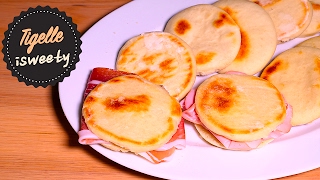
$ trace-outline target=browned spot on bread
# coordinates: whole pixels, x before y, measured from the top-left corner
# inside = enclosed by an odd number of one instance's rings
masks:
[[[137,74],[146,79],[147,79],[152,82],[158,84],[162,84],[164,81],[165,80],[173,76],[172,72],[178,67],[174,64],[175,60],[172,58],[168,58],[168,59],[161,61],[158,66],[159,66],[159,70],[157,71],[150,70],[149,67],[148,67],[137,72]],[[159,55],[154,56],[154,58],[158,58],[160,57],[160,53]],[[156,62],[156,60],[153,61]],[[154,64],[155,66],[157,65],[155,64]]]
[[[170,77],[171,76],[167,76],[161,73],[158,73],[151,70],[147,68],[148,69],[144,69],[138,72],[137,73],[137,74],[146,79],[147,79],[152,82],[156,84],[162,84],[166,78],[166,77]]]
[[[132,50],[131,52],[130,47],[127,48],[122,51],[122,54],[126,56],[132,54]]]
[[[251,129],[251,131],[247,129],[248,130],[242,130],[230,128],[226,126],[222,125],[218,126],[225,131],[231,134],[248,134],[256,131],[260,129]]]
[[[275,121],[279,121],[283,120],[286,113],[285,114],[285,110],[284,108],[284,113],[280,114],[276,117]]]
[[[259,0],[253,0],[251,1],[261,6]]]
[[[181,114],[181,107],[179,103],[174,100],[172,100],[171,107],[170,106],[171,110],[171,115],[174,116],[180,116]]]
[[[265,69],[261,77],[262,78],[268,80],[268,79],[274,72],[286,69],[287,67],[288,66],[284,64],[282,60],[278,59],[276,60]]]
[[[193,77],[193,75],[194,75],[192,71],[189,71],[187,75],[185,76],[184,81],[181,86],[182,89],[185,89],[189,84],[189,83]],[[193,60],[190,58],[190,54],[188,53],[183,54],[187,57],[186,60],[189,65],[189,69],[193,69],[193,66],[191,62]],[[174,96],[176,95],[171,95]]]
[[[87,103],[91,104],[97,101],[97,98],[91,96],[87,96],[86,100],[85,98],[85,103]],[[98,86],[97,85],[97,87],[98,87]]]
[[[224,111],[231,106],[232,106],[233,101],[229,97],[217,96],[219,97],[215,97],[215,107],[221,111]]]
[[[161,53],[155,53],[153,54],[152,54],[148,56],[143,56],[142,61],[148,65],[150,65],[154,64],[156,59],[161,56]]]
[[[226,12],[234,19],[235,12],[229,7],[228,6],[221,8]]]
[[[133,52],[131,51],[129,47],[124,50],[125,52],[126,53],[122,53],[120,57],[117,61],[117,64],[121,65],[133,62],[136,60],[136,57],[135,57]]]
[[[211,52],[201,52],[197,54],[196,57],[196,63],[200,65],[201,64],[205,64],[211,61],[216,54],[217,53]]]
[[[92,115],[92,111],[90,111],[90,108],[83,108],[83,115],[86,115],[88,120],[89,118],[90,120],[90,118]]]
[[[149,79],[149,75],[150,76],[154,73],[149,69],[144,69],[139,71],[136,73],[142,77],[147,78],[145,79]]]
[[[113,83],[113,84],[122,82],[124,81],[118,78],[114,78],[116,79],[112,79],[107,82],[109,83]]]
[[[320,10],[320,5],[315,3],[312,3],[313,10]]]
[[[162,74],[161,75],[154,77],[150,78],[149,80],[154,83],[157,84],[162,85],[160,84],[164,84],[162,83],[167,79],[171,78],[173,75],[167,74],[169,75]]]
[[[120,57],[122,57],[118,59],[117,63],[120,65],[128,63],[129,61],[128,57],[131,52],[130,48],[129,47],[125,49],[122,51],[122,52]]]
[[[135,112],[148,111],[151,101],[148,96],[144,95],[136,95],[138,96],[126,97],[120,96],[116,97],[108,98],[104,100],[103,104],[104,104],[106,109],[114,111],[122,111]]]
[[[233,84],[231,80],[225,78],[221,78],[211,82],[208,86],[208,88],[204,91],[204,95],[203,99],[205,99],[205,101],[201,102],[201,103],[200,107],[204,109],[204,110],[209,107],[217,110],[221,113],[227,113],[235,103],[235,97],[234,97],[237,92],[237,91]]]
[[[136,53],[130,49],[132,48],[130,47],[134,47],[136,43],[137,43],[142,40],[143,36],[138,36],[140,37],[137,37],[135,41],[131,42],[131,45],[122,50],[120,58],[117,63],[120,64],[124,64],[129,63],[135,61],[136,58],[133,55]],[[131,58],[129,57],[132,56]]]
[[[175,68],[172,64],[174,63],[174,59],[172,58],[168,59],[167,59],[163,61],[159,64],[159,66],[164,72],[165,70],[169,72],[173,70]]]
[[[312,87],[320,89],[320,84],[314,84],[316,85],[312,85]]]
[[[242,31],[240,31],[241,35],[241,43],[239,51],[235,60],[236,61],[241,61],[248,56],[249,53],[248,52],[250,48],[250,43],[249,38],[246,32]]]
[[[235,33],[233,32],[229,32],[231,33],[228,33],[227,37],[231,37],[234,36]]]
[[[122,58],[118,59],[117,64],[120,65],[126,64],[128,61],[129,60],[125,57],[120,57]]]
[[[219,16],[219,18],[213,22],[213,26],[217,28],[219,28],[226,24],[230,24],[233,25],[235,24],[233,20],[228,16],[224,13],[220,13]]]
[[[178,21],[176,25],[174,30],[175,30],[176,33],[182,35],[186,33],[187,31],[191,29],[191,25],[187,20],[183,19],[182,19]]]
[[[315,66],[314,71],[318,72],[319,74],[320,72],[320,58],[318,57],[317,56],[314,60],[314,61],[316,65],[316,68]]]
[[[193,73],[191,72],[189,72],[186,76],[184,83],[182,84],[182,88],[185,89],[189,84],[189,83],[193,76]],[[190,66],[190,70],[192,67],[193,66]]]
[[[183,45],[181,40],[180,40],[175,36],[172,35],[167,38],[171,39],[169,40],[175,43],[177,45],[183,48],[185,48],[185,46]],[[163,33],[161,36],[165,36]]]

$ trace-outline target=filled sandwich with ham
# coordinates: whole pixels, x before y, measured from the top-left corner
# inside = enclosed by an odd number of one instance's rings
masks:
[[[158,163],[170,160],[176,149],[183,149],[185,146],[185,137],[184,120],[182,117],[182,111],[179,102],[168,93],[162,86],[152,83],[137,75],[121,71],[114,70],[106,68],[94,68],[90,74],[84,94],[84,99],[82,109],[81,126],[79,132],[79,143],[88,145],[95,144],[100,144],[111,150],[116,151],[131,153],[141,156],[153,163]]]
[[[274,85],[264,79],[254,76],[241,73],[230,73],[213,75],[200,84],[198,88],[191,91],[182,102],[183,108],[183,118],[195,124],[196,129],[204,140],[213,145],[224,149],[235,150],[250,150],[262,147],[277,138],[290,131],[291,127],[292,109]]]

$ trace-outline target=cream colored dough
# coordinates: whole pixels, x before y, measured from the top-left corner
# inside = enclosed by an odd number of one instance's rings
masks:
[[[149,32],[134,37],[126,42],[119,52],[116,64],[116,69],[119,70],[134,73],[156,84],[161,85],[168,91],[170,95],[174,97],[178,100],[181,100],[190,90],[195,82],[196,72],[196,62],[192,51],[189,45],[185,43],[182,39],[172,34],[165,32]]]
[[[278,55],[266,68],[261,75],[262,78],[266,79],[275,85],[284,96],[288,102],[293,108],[293,112],[292,125],[295,126],[309,123],[316,119],[320,117],[320,50],[316,48],[308,47],[295,47],[284,52]]]
[[[277,45],[277,41],[275,28],[271,18],[267,12],[263,8],[256,4],[252,2],[245,0],[225,0],[221,1],[218,1],[213,4],[227,12],[238,25],[240,27],[241,37],[241,46],[236,58],[230,65],[218,72],[223,73],[229,71],[239,71],[251,75],[255,74],[263,69],[267,64],[270,60],[273,55]]]
[[[195,56],[197,65],[197,75],[207,75],[218,71],[224,68],[234,60],[239,50],[241,41],[240,29],[231,17],[223,10],[210,4],[200,4],[198,5],[192,6],[179,12],[171,17],[166,26],[164,31],[177,35],[188,44],[189,44]]]

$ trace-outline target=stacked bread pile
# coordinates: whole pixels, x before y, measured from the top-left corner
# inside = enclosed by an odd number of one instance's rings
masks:
[[[155,88],[148,90],[143,89],[146,83],[130,85],[132,77],[160,86],[182,106],[175,115],[195,124],[200,136],[208,142],[218,147],[234,150],[250,150],[264,146],[278,137],[289,132],[292,126],[307,124],[320,117],[320,39],[316,36],[284,52],[272,59],[278,45],[292,40],[296,38],[314,36],[320,32],[320,0],[221,0],[211,4],[200,4],[189,7],[173,15],[168,21],[163,31],[145,32],[130,39],[123,45],[119,52],[116,63],[116,70],[135,74],[126,78],[126,85],[120,97],[107,82],[88,97],[108,96],[102,89],[106,89],[124,101],[127,95],[140,98],[132,101],[140,103],[149,98],[151,103],[160,107],[154,109],[148,114],[148,118],[158,121],[152,114],[156,114],[161,120],[169,116],[161,116],[161,108],[166,108],[169,103],[161,104],[163,98],[168,98],[163,93],[153,94]],[[130,143],[122,143],[117,140],[115,144],[128,151],[139,152],[161,146],[158,145],[151,148],[131,147]],[[86,99],[84,107],[84,113],[88,120],[95,111],[87,112],[95,104]],[[124,124],[119,124],[114,128],[118,133],[134,137],[132,133],[124,133],[122,128],[127,120],[122,120]],[[197,87],[193,86],[197,76],[206,76],[206,80]],[[110,141],[116,136],[104,138],[108,133],[97,133],[98,137]],[[180,118],[176,118],[171,135],[177,130]],[[144,120],[134,120],[140,122],[140,131],[148,126]],[[104,128],[96,130],[96,124],[92,123],[91,127],[94,132],[105,132]],[[159,139],[156,134],[146,131],[141,137],[151,134]],[[133,118],[119,114],[117,118]],[[111,126],[97,119],[106,128]],[[166,135],[161,145],[170,139]],[[140,91],[147,96],[141,99]],[[161,129],[161,123],[154,123]],[[159,128],[152,127],[152,132]],[[134,91],[133,95],[127,92]],[[102,118],[99,113],[97,117]],[[117,79],[113,84],[121,79]],[[104,101],[99,104],[107,103]]]

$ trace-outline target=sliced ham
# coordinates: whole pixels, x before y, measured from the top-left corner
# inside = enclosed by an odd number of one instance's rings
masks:
[[[151,162],[155,163],[156,164],[167,161],[169,161],[171,160],[173,155],[175,151],[175,148],[173,147],[169,149],[164,151],[152,151],[144,152],[137,154],[143,157]]]
[[[167,143],[158,149],[156,150],[137,154],[141,156],[150,161],[154,163],[158,163],[171,160],[170,159],[176,149],[181,149],[185,148],[186,144],[185,135],[184,123],[184,119],[182,118],[178,127],[177,131]],[[132,74],[126,72],[114,70],[107,68],[98,67],[93,69],[89,77],[86,88],[84,92],[84,98],[99,84],[107,81],[115,77],[125,75]],[[109,144],[112,142],[107,142],[101,139],[91,132],[88,128],[86,124],[83,116],[81,116],[80,125],[80,129],[78,133],[79,137],[78,142],[83,145],[102,144]]]
[[[196,90],[195,89],[191,89],[189,93],[186,96],[180,103],[181,106],[184,111],[183,110],[182,117],[185,119],[195,124],[202,124],[198,116],[195,112],[195,105],[194,100],[196,92]]]

